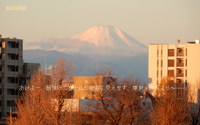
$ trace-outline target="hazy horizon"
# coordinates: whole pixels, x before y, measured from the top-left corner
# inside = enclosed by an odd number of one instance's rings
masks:
[[[62,0],[58,2],[54,0],[45,1],[33,0],[35,1],[19,0],[14,1],[12,0],[1,0],[0,9],[0,13],[2,17],[0,21],[0,32],[3,37],[16,37],[24,40],[24,44],[35,41],[39,41],[45,38],[69,38],[84,31],[93,26],[98,25],[112,26],[113,25],[119,28],[142,43],[148,45],[151,43],[176,43],[177,39],[183,40],[183,26],[185,23],[185,42],[194,40],[200,38],[200,26],[199,24],[200,20],[199,9],[200,1],[196,0],[188,1],[179,0],[173,1],[174,0],[162,1],[157,0],[151,1],[133,1],[129,0],[125,1],[113,0],[105,1],[107,0],[95,1],[90,0],[82,1],[66,1]],[[6,10],[6,6],[26,6],[27,10]]]

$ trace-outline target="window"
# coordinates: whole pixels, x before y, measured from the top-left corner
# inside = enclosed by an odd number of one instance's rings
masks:
[[[18,44],[20,44],[18,42],[8,41],[8,48],[18,48]]]
[[[18,83],[18,78],[16,77],[8,77],[7,80],[8,83]]]
[[[8,65],[7,69],[8,67],[8,71],[13,72],[18,72],[18,66],[12,65]]]
[[[185,70],[185,77],[187,77],[187,70]]]
[[[187,85],[187,80],[185,80],[185,87],[187,87],[188,83]]]
[[[163,55],[163,50],[161,50],[161,58]]]
[[[161,67],[163,67],[163,60],[161,60]]]
[[[170,77],[174,77],[174,70],[168,70],[168,76]]]
[[[17,90],[13,89],[7,89],[7,95],[17,95],[18,94]]]
[[[157,69],[157,77],[159,77],[159,71]]]
[[[157,67],[159,67],[159,60],[157,60]]]
[[[168,49],[168,56],[174,56],[174,49]]]
[[[184,48],[177,48],[177,56],[184,56]]]
[[[16,105],[15,106],[15,101],[14,100],[10,100],[8,101],[7,102],[7,106],[10,107],[15,107]]]
[[[8,59],[11,60],[18,60],[18,54],[8,54]]]
[[[159,50],[157,50],[157,57],[159,57]]]
[[[162,69],[161,71],[161,78],[162,76]]]
[[[184,69],[182,68],[177,68],[177,77],[184,77]]]
[[[185,61],[185,65],[187,66],[187,58]]]
[[[186,57],[187,55],[187,49],[185,50],[186,52]]]
[[[168,60],[168,67],[174,67],[174,60],[172,59],[173,60]]]

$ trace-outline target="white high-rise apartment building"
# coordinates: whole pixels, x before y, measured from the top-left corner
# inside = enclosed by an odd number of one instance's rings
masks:
[[[200,90],[196,89],[195,88],[195,86],[200,79],[200,45],[199,40],[194,41],[196,42],[189,42],[185,44],[153,44],[149,45],[149,60],[148,65],[149,69],[148,74],[148,78],[149,88],[153,90],[155,90],[160,83],[162,78],[169,76],[173,77],[172,80],[175,84],[175,89],[176,87],[177,91],[181,91],[183,92],[185,88],[189,85],[193,85],[194,89],[193,89],[196,94]],[[192,102],[197,103],[199,97],[197,96],[196,96],[194,101]]]

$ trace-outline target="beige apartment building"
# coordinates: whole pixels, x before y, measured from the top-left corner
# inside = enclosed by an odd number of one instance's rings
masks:
[[[74,90],[74,97],[72,98],[77,99],[91,99],[91,96],[95,95],[95,93],[99,92],[98,93],[103,91],[103,88],[104,90],[106,86],[109,87],[111,87],[116,84],[117,78],[113,77],[103,76],[75,76],[74,79],[73,92]],[[88,93],[88,89],[89,91],[91,93]],[[94,98],[95,100],[95,97]]]
[[[19,94],[20,94],[19,87],[21,85],[28,85],[28,81],[32,75],[34,71],[38,69],[41,65],[37,63],[24,63],[23,58],[23,40],[10,37],[2,37],[0,34],[0,115],[1,119],[4,119],[10,111],[15,112],[16,110],[15,100],[17,99]]]
[[[185,44],[153,44],[149,45],[149,57],[148,68],[149,66],[148,77],[149,89],[154,90],[155,90],[161,81],[162,77],[170,76],[172,81],[175,83],[175,87],[177,91],[179,91],[184,92],[185,88],[189,85],[191,85],[195,88],[198,80],[199,82],[200,78],[200,45],[199,40],[194,41],[196,42],[189,42]],[[194,101],[192,102],[197,103],[198,99],[198,96],[196,96]],[[193,89],[196,94],[200,90],[194,89]]]

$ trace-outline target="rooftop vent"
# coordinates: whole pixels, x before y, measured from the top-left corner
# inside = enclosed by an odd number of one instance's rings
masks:
[[[178,45],[180,43],[180,39],[178,39],[177,41]]]
[[[200,42],[198,38],[196,41],[195,39],[196,44],[200,44],[198,43]]]
[[[200,44],[200,40],[198,38],[197,40],[188,42],[190,44]]]

